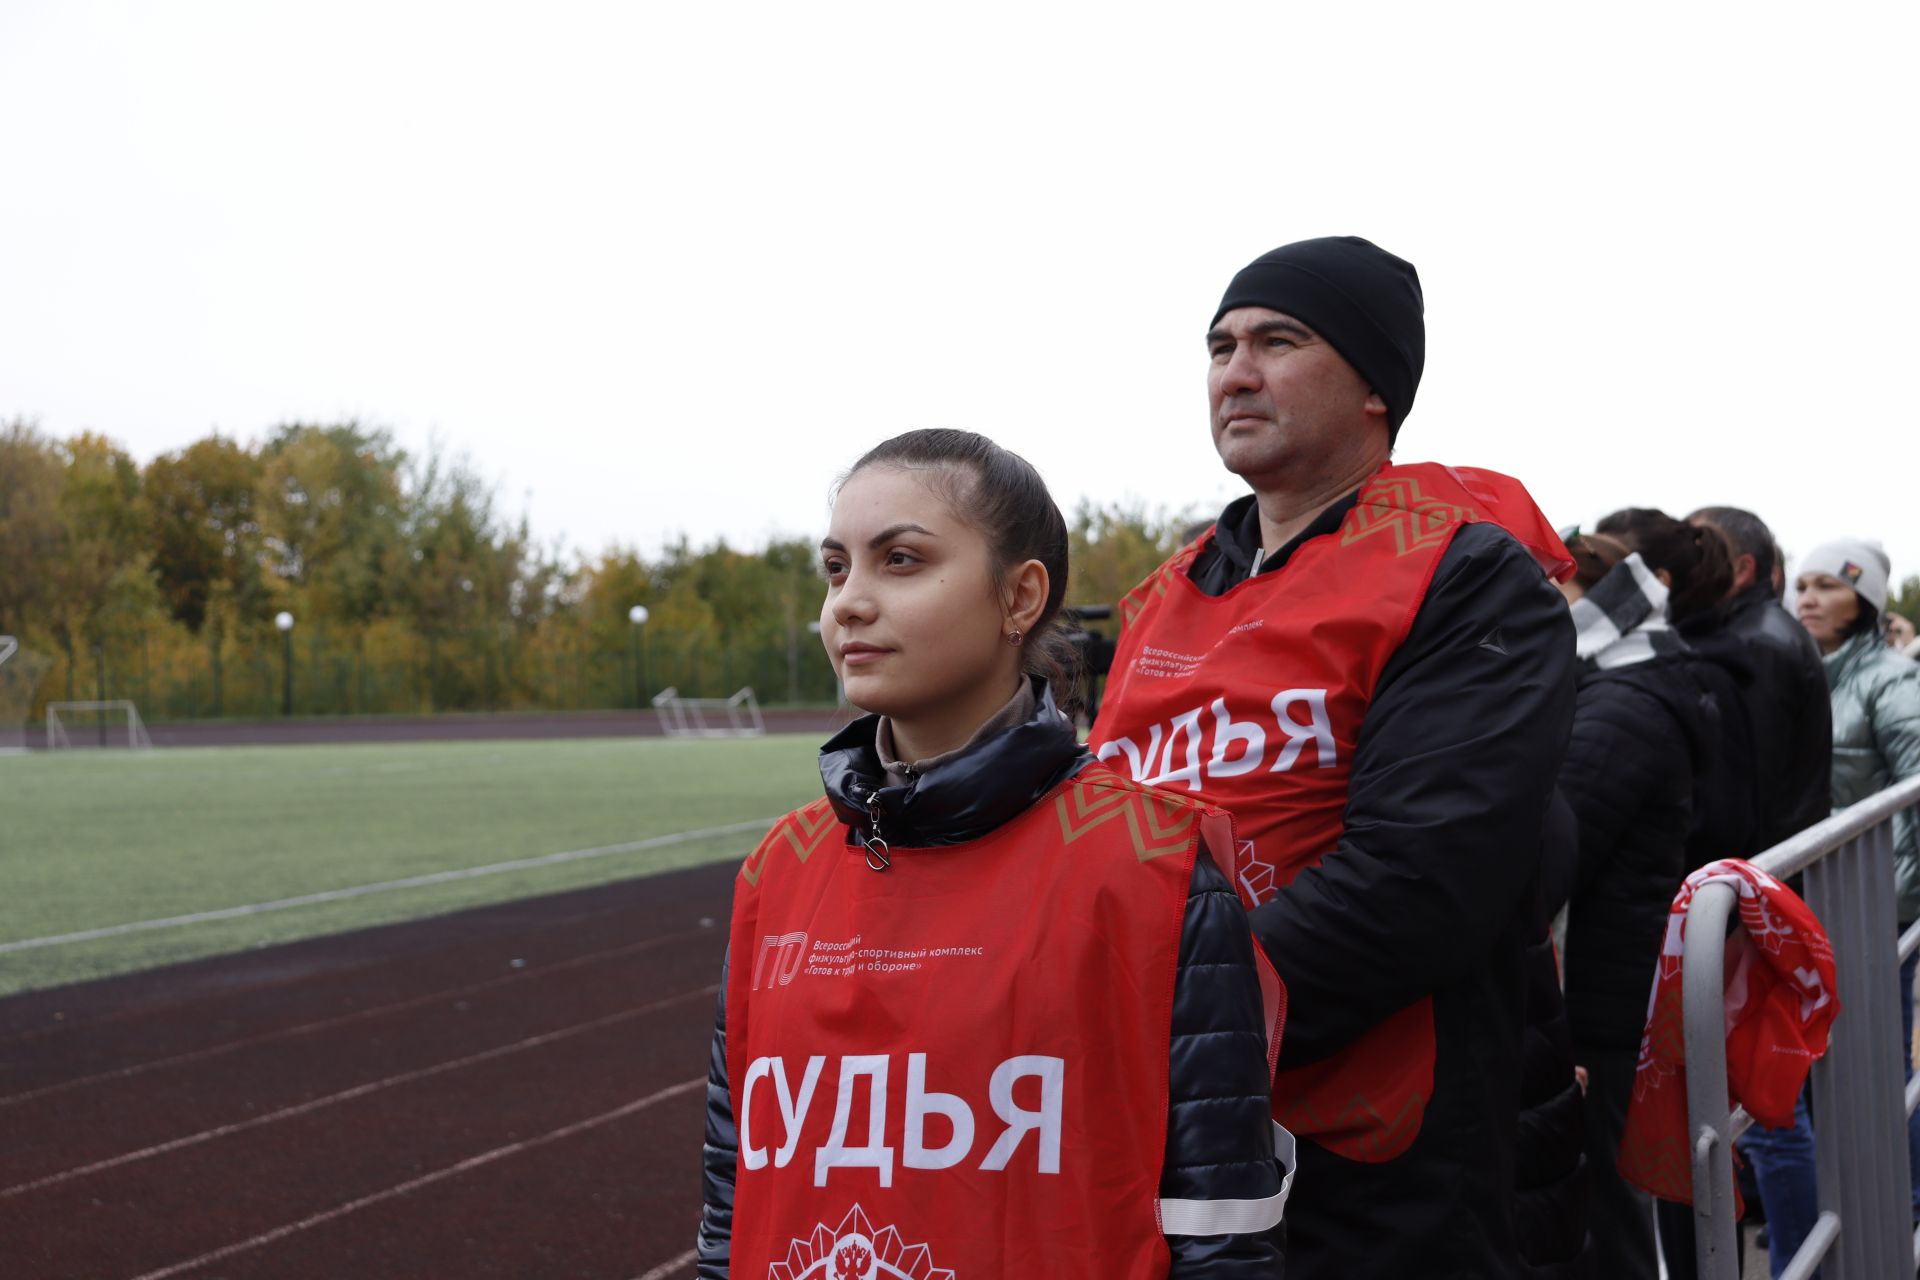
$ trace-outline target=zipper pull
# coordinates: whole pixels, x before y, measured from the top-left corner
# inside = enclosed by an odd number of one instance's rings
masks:
[[[881,809],[879,793],[877,789],[871,791],[868,800],[869,834],[860,837],[865,852],[867,865],[875,872],[882,872],[890,868],[890,848],[880,834]]]

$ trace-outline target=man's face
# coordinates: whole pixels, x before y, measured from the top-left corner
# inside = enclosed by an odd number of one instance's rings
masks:
[[[1305,488],[1385,459],[1389,448],[1385,403],[1333,347],[1302,322],[1272,309],[1248,306],[1225,313],[1207,335],[1209,358],[1208,389],[1212,438],[1226,469],[1248,480],[1255,488]]]

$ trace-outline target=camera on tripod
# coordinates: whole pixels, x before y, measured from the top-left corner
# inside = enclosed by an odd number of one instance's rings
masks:
[[[1064,608],[1066,635],[1078,655],[1078,677],[1083,680],[1085,715],[1089,724],[1098,711],[1101,692],[1115,656],[1116,640],[1084,626],[1088,621],[1104,621],[1113,617],[1114,607],[1105,603]]]

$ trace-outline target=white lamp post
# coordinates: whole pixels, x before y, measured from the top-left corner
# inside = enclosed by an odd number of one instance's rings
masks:
[[[839,706],[847,705],[844,683],[836,669],[836,701]],[[818,637],[822,631],[821,623],[816,619],[809,621],[806,625],[807,630]]]
[[[292,712],[292,668],[293,654],[291,634],[295,620],[291,612],[283,610],[276,614],[274,621],[276,628],[283,634],[283,716],[290,716]]]
[[[633,629],[630,633],[630,658],[635,670],[635,680],[636,708],[644,708],[646,700],[644,691],[647,682],[645,672],[645,653],[639,649],[644,625],[651,616],[646,606],[637,604],[629,609],[628,616]]]

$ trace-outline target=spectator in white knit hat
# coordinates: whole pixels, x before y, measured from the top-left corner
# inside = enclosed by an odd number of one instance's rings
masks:
[[[1849,806],[1895,783],[1920,774],[1920,667],[1889,649],[1882,640],[1880,617],[1885,611],[1891,565],[1879,542],[1842,538],[1816,547],[1801,561],[1795,581],[1797,615],[1822,652],[1829,684],[1833,725],[1832,801],[1835,809]],[[1910,808],[1894,818],[1897,913],[1902,931],[1920,916],[1920,824]],[[1916,952],[1901,968],[1902,1041],[1911,1055]],[[1920,1114],[1909,1122],[1910,1159],[1915,1177],[1914,1218],[1920,1221]]]

